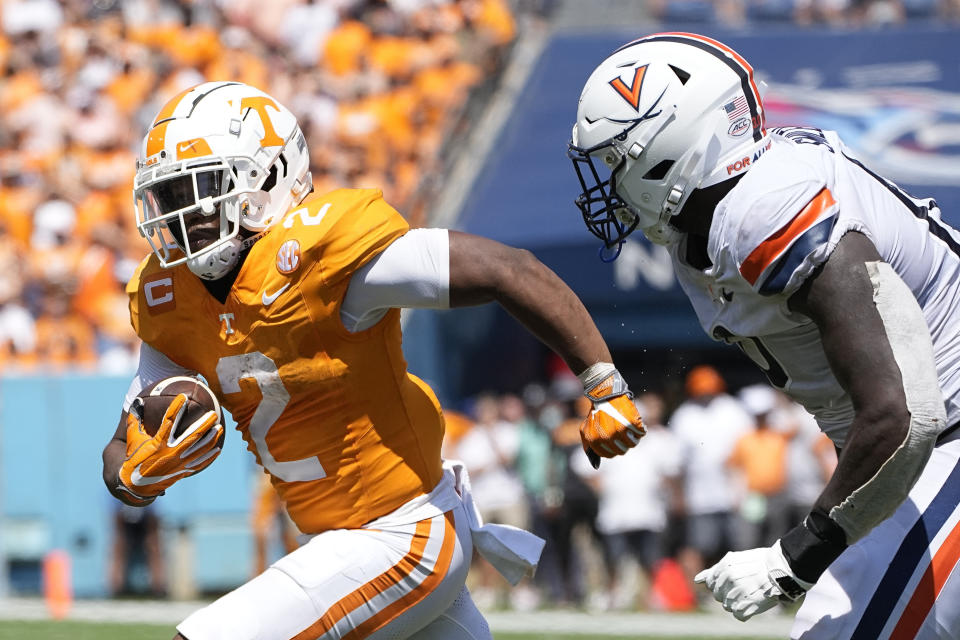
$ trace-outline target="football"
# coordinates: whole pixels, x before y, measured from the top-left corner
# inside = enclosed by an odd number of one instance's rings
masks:
[[[137,396],[143,401],[143,428],[150,436],[155,435],[161,424],[165,413],[169,405],[179,393],[187,395],[186,409],[173,434],[174,438],[179,437],[183,431],[209,411],[215,411],[222,421],[222,413],[218,402],[211,389],[198,379],[185,376],[176,376],[161,380],[146,388]]]

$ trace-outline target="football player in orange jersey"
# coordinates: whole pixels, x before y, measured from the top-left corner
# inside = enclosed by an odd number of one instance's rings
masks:
[[[313,197],[306,143],[294,116],[268,94],[236,82],[199,84],[175,97],[158,114],[142,144],[134,186],[139,228],[153,249],[128,284],[132,325],[143,342],[138,372],[129,389],[115,434],[104,450],[104,479],[112,494],[128,504],[147,505],[173,483],[204,468],[218,455],[221,426],[216,419],[200,420],[174,439],[182,409],[182,395],[171,402],[159,431],[152,438],[143,431],[135,397],[147,385],[171,375],[201,375],[234,418],[248,447],[268,473],[295,524],[310,540],[246,584],[190,616],[178,626],[177,639],[406,638],[483,639],[491,634],[463,584],[474,546],[514,583],[536,566],[543,541],[522,530],[484,524],[473,506],[463,465],[441,460],[444,417],[431,388],[407,371],[401,348],[400,307],[446,308],[497,301],[577,371],[595,408],[582,426],[583,447],[594,462],[626,452],[644,432],[626,383],[611,363],[610,353],[582,303],[562,281],[529,253],[487,239],[442,229],[412,229],[375,189],[342,189]]]

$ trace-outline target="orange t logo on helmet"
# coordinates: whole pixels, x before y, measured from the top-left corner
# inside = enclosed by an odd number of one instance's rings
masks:
[[[269,116],[266,111],[267,105],[279,111],[275,102],[270,98],[263,96],[258,96],[254,97],[246,97],[241,100],[241,110],[251,108],[259,114],[264,127],[264,136],[260,141],[262,146],[282,146],[285,142],[276,132]]]

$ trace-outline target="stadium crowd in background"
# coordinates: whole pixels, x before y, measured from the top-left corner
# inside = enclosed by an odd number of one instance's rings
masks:
[[[688,371],[682,401],[670,407],[661,393],[644,392],[636,398],[648,432],[630,455],[604,461],[596,472],[584,456],[578,433],[584,398],[562,373],[547,387],[531,384],[520,398],[512,394],[478,396],[466,412],[455,414],[458,427],[445,441],[445,455],[462,456],[476,484],[475,499],[488,520],[506,523],[523,522],[547,541],[533,589],[507,591],[498,576],[473,575],[472,594],[487,607],[573,606],[594,609],[689,609],[706,593],[693,589],[692,576],[729,551],[751,548],[759,537],[774,539],[791,526],[790,510],[808,510],[837,462],[832,446],[804,410],[769,385],[751,385],[732,395],[719,371],[703,364]],[[520,484],[527,499],[519,506],[510,501]],[[760,447],[766,452],[745,466],[744,456],[754,457]]]
[[[282,0],[263,12],[261,3],[202,0],[98,0],[14,0],[3,3],[0,39],[0,262],[5,275],[0,286],[0,364],[5,371],[73,368],[126,372],[135,367],[137,343],[128,322],[123,286],[146,251],[134,224],[131,194],[136,147],[163,99],[206,80],[235,80],[261,87],[295,111],[311,147],[315,190],[322,192],[339,187],[378,186],[415,227],[424,224],[424,203],[442,158],[443,140],[460,125],[470,91],[494,79],[515,33],[515,19],[506,0],[341,0],[321,2]]]
[[[470,90],[493,84],[517,29],[512,6],[547,13],[552,0],[513,2],[506,0],[282,0],[263,13],[253,1],[219,2],[212,0],[12,0],[3,4],[0,43],[0,261],[5,277],[0,285],[0,363],[6,371],[75,368],[125,372],[135,365],[136,340],[126,320],[123,286],[144,252],[133,223],[131,189],[135,149],[160,98],[205,80],[233,79],[265,88],[297,113],[313,150],[313,174],[318,192],[341,186],[378,185],[415,226],[423,225],[427,204],[444,159],[444,140],[463,123]],[[889,24],[915,18],[960,19],[960,0],[650,0],[650,14],[666,21],[715,21],[736,25],[746,21],[791,20],[800,24],[846,26]]]

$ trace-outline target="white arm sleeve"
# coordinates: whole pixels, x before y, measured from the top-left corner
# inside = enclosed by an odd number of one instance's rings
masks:
[[[449,308],[449,242],[447,229],[413,229],[394,241],[381,253],[353,274],[340,311],[341,321],[350,332],[358,332],[372,327],[392,308]]]
[[[889,264],[882,262],[866,262],[867,270],[874,288],[874,301],[879,312],[896,362],[900,370],[910,419],[909,430],[902,444],[881,466],[874,476],[828,513],[844,529],[849,545],[861,538],[880,522],[890,516],[907,496],[931,455],[937,437],[946,425],[946,411],[939,384],[933,347],[924,316],[911,291]]]
[[[141,343],[139,358],[138,370],[129,387],[123,403],[123,410],[127,411],[134,399],[143,389],[160,380],[174,376],[197,376],[195,372],[176,364],[161,352],[145,343]]]

